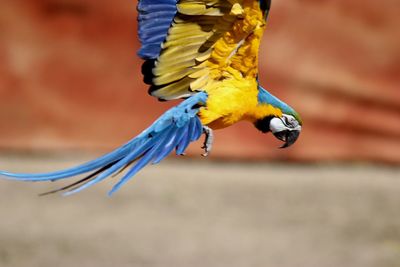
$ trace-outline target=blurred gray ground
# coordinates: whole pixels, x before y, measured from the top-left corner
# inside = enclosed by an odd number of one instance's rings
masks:
[[[308,166],[226,163],[214,163],[207,160],[196,162],[182,160],[165,162],[157,166],[149,166],[111,198],[105,195],[114,181],[108,181],[72,197],[61,197],[57,195],[46,197],[36,197],[38,193],[54,188],[61,184],[20,183],[9,181],[0,181],[0,267],[118,266],[185,267],[265,267],[400,267],[400,169],[368,166]],[[7,156],[3,155],[0,159],[0,168],[22,171],[51,170],[72,165],[88,158],[27,157]]]

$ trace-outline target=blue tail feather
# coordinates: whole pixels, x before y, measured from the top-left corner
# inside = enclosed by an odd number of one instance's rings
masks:
[[[171,140],[167,137],[159,143],[157,144],[146,153],[145,153],[143,157],[139,159],[135,165],[129,170],[125,176],[121,178],[119,182],[115,185],[109,193],[109,195],[113,194],[115,192],[124,184],[138,172],[144,167],[156,156],[159,149],[161,147]],[[162,159],[166,156],[169,154],[165,155]]]
[[[184,153],[190,142],[198,140],[203,132],[203,127],[197,114],[199,110],[199,105],[204,104],[207,98],[207,93],[200,92],[187,99],[177,106],[167,111],[147,129],[124,145],[117,149],[96,159],[75,167],[53,172],[34,174],[24,174],[0,171],[0,175],[10,179],[22,181],[55,181],[78,176],[87,173],[86,177],[70,185],[51,192],[68,190],[65,194],[67,195],[79,192],[91,186],[96,184],[109,177],[118,173],[131,165],[131,167],[116,185],[111,189],[110,194],[116,191],[144,167],[150,163],[157,164],[170,154],[174,148],[179,155]]]
[[[128,164],[136,159],[139,155],[145,151],[150,147],[152,142],[150,142],[150,140],[146,142],[141,146],[134,150],[123,158],[118,160],[111,166],[102,172],[95,178],[87,182],[81,186],[73,190],[69,191],[66,195],[67,195],[79,192],[93,185],[98,183],[112,175],[119,170]]]
[[[171,143],[173,143],[176,138],[170,138],[168,141],[168,142],[163,143],[163,145],[157,148],[157,151],[154,151],[153,156],[150,160],[152,164],[157,164],[170,154],[173,149],[173,146],[171,150],[170,147],[171,147]]]
[[[54,181],[67,178],[72,176],[76,176],[85,173],[95,170],[125,156],[128,150],[128,146],[124,146],[120,148],[99,158],[81,165],[64,170],[46,173],[34,174],[13,173],[4,171],[0,171],[0,175],[1,175],[23,181],[47,181],[49,180]]]
[[[193,131],[190,139],[190,142],[193,142],[199,139],[203,133],[203,126],[200,121],[199,119],[198,123],[196,120],[195,125],[195,127],[193,127]]]
[[[185,131],[182,135],[182,137],[178,144],[177,143],[176,150],[176,154],[178,155],[182,155],[188,146],[190,142],[189,133],[190,132],[192,131],[193,124],[191,120],[189,127],[185,129]]]

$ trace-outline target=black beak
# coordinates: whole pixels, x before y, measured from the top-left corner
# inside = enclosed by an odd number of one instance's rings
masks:
[[[286,143],[279,148],[286,148],[294,144],[298,138],[300,134],[300,131],[298,130],[286,130],[279,132],[273,134],[275,135],[273,136]]]

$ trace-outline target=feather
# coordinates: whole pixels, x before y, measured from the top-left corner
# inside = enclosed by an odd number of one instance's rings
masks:
[[[159,54],[161,50],[161,45],[168,33],[168,30],[177,11],[177,7],[176,6],[177,0],[140,0],[137,7],[138,11],[138,19],[139,25],[138,30],[139,36],[142,46],[138,52],[139,56],[144,59],[155,59]]]
[[[65,195],[74,194],[100,182],[124,169],[128,166],[132,165],[125,175],[121,179],[113,188],[109,194],[113,193],[117,190],[138,172],[150,162],[154,164],[158,163],[170,154],[175,147],[177,154],[182,154],[190,143],[200,138],[203,127],[197,114],[201,106],[205,104],[207,97],[206,93],[202,92],[192,96],[177,106],[172,108],[166,112],[155,122],[147,129],[124,145],[110,153],[84,164],[64,170],[46,173],[34,174],[24,174],[0,171],[0,175],[4,176],[9,179],[23,181],[55,181],[77,176],[83,174],[88,174],[87,176],[71,184],[44,194],[54,193],[67,190]]]

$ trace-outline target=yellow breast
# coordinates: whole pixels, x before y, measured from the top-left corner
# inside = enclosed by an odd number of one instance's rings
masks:
[[[240,80],[228,79],[215,84],[207,90],[208,95],[208,99],[205,107],[200,110],[199,115],[203,124],[209,126],[214,129],[224,128],[243,120],[254,122],[267,116],[281,116],[282,112],[278,109],[270,105],[260,104],[258,102],[258,86],[256,80]]]

